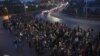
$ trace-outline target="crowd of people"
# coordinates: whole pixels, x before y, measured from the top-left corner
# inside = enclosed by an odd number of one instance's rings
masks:
[[[46,20],[42,19],[35,18],[33,15],[15,15],[17,16],[13,16],[8,20],[10,21],[4,21],[4,24],[3,24],[5,28],[11,32],[15,37],[14,44],[17,49],[19,45],[20,44],[24,42],[28,43],[29,47],[29,48],[33,48],[33,47],[35,48],[35,52],[40,55],[47,54],[49,55],[47,56],[100,56],[100,33],[96,34],[95,34],[93,29],[83,30],[85,29],[83,29],[79,26],[78,26],[74,28],[67,27],[65,24],[57,22],[53,23],[50,22]]]

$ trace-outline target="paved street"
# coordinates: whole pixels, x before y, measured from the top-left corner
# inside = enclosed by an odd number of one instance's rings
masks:
[[[12,43],[12,39],[13,39],[9,32],[8,32],[5,30],[4,29],[2,25],[2,22],[0,18],[0,54],[8,54],[12,52],[13,52],[13,48],[15,48],[11,45],[14,45]]]
[[[60,22],[62,22],[68,26],[71,27],[75,27],[79,25],[81,27],[85,29],[91,28],[95,30],[96,32],[100,31],[100,21],[94,21],[83,19],[76,18],[70,17],[64,14],[60,13],[52,13],[51,17],[50,15],[49,18],[52,17],[56,17],[58,19],[58,23],[60,19]],[[50,19],[53,21],[55,19]],[[57,20],[56,19],[56,21],[57,21]]]
[[[20,49],[16,49],[13,43],[13,42],[15,38],[12,34],[3,28],[2,24],[2,20],[0,18],[0,56],[3,56],[5,54],[12,56],[37,56],[35,51],[34,48],[34,47],[30,49],[31,48],[29,48],[27,43],[22,43]],[[97,32],[100,31],[100,22],[98,21],[93,21],[81,19],[77,19],[77,18],[70,17],[61,13],[55,12],[56,13],[52,12],[54,13],[50,12],[47,14],[49,14],[46,19],[47,19],[52,22],[61,22],[65,24],[70,27],[75,27],[79,25],[81,25],[79,26],[85,29],[92,28]],[[41,55],[44,56],[48,56],[46,53],[45,55]],[[44,16],[40,16],[38,17],[42,17]]]
[[[34,50],[34,46],[31,50],[28,46],[28,44],[23,43],[21,44],[22,48],[21,46],[20,50],[15,48],[13,42],[15,37],[13,36],[12,35],[12,34],[3,28],[2,24],[2,20],[0,18],[0,54],[1,56],[5,54],[12,56],[37,56]],[[85,29],[90,28],[92,28],[97,31],[100,31],[99,27],[100,29],[100,22],[98,21],[92,21],[79,19],[75,19],[71,17],[66,16],[62,14],[58,14],[58,12],[56,15],[56,12],[53,16],[51,15],[48,16],[48,20],[52,21],[53,22],[62,22],[66,24],[67,24],[67,26],[71,27],[75,27],[79,25],[83,28]],[[46,56],[48,54],[44,55]]]
[[[89,28],[91,28],[95,30],[95,32],[96,32],[100,31],[100,21],[95,21],[87,19],[89,20],[85,19],[87,18],[83,18],[81,19],[76,17],[76,18],[66,15],[62,13],[61,12],[64,7],[64,5],[69,5],[65,3],[66,4],[61,4],[61,5],[53,8],[49,10],[47,19],[52,22],[61,22],[67,25],[68,26],[74,28],[72,27],[77,27],[78,25],[86,30]],[[46,11],[45,9],[44,11]],[[95,20],[95,19],[94,18],[94,20]]]
[[[34,51],[33,50],[35,49],[32,48],[31,50],[28,46],[28,44],[23,43],[22,46],[24,48],[19,49],[21,50],[16,49],[13,43],[15,37],[13,36],[12,35],[12,34],[8,32],[8,31],[3,28],[2,24],[2,20],[0,18],[0,56],[6,55],[15,56],[36,56]]]
[[[60,53],[62,53],[69,56],[73,54],[78,54],[76,55],[82,56],[85,52],[86,51],[88,54],[88,55],[92,53],[96,53],[98,51],[99,47],[97,48],[96,48],[97,46],[96,45],[98,45],[99,41],[96,42],[97,44],[95,45],[95,41],[90,39],[91,36],[95,39],[94,36],[96,33],[100,32],[100,21],[87,20],[86,18],[81,19],[78,17],[77,19],[77,16],[75,18],[64,14],[61,11],[63,10],[67,12],[64,8],[65,8],[71,11],[72,12],[76,13],[77,15],[80,14],[80,13],[85,14],[85,12],[87,16],[92,13],[95,14],[94,12],[98,13],[96,14],[100,13],[99,8],[96,7],[95,3],[93,4],[94,6],[91,6],[93,2],[88,4],[87,0],[86,1],[84,0],[84,3],[83,0],[78,2],[78,0],[77,1],[69,0],[68,1],[62,0],[45,0],[47,1],[41,0],[40,1],[38,0],[18,0],[0,0],[0,16],[2,15],[7,15],[3,18],[8,19],[12,16],[11,20],[12,19],[15,19],[11,21],[8,26],[10,27],[7,27],[15,30],[13,31],[11,31],[16,33],[16,35],[20,35],[17,38],[10,32],[6,29],[3,26],[2,18],[0,17],[0,56],[53,56],[50,54],[54,53],[54,56],[57,54],[59,56]],[[47,20],[53,23],[58,22],[63,23],[67,26],[71,29],[63,27],[62,24],[52,24],[48,22],[43,23],[45,22],[42,20],[40,22],[37,20],[36,19],[42,19],[46,20]],[[90,29],[94,29],[94,32],[90,31],[91,32],[85,32],[82,30],[78,29],[74,31],[72,28],[76,27],[79,26],[85,30]],[[43,47],[42,48],[38,48],[42,46],[39,45],[43,45]],[[33,22],[32,20],[31,22],[32,18],[31,16],[33,16]],[[86,50],[84,52],[84,49],[88,49],[90,50]],[[81,38],[80,40],[80,37],[83,37],[83,39]],[[17,40],[15,43],[14,41],[17,39]],[[82,4],[79,2],[83,2],[83,3]],[[74,44],[74,40],[75,38],[75,42]],[[13,17],[13,15],[14,15],[16,16]],[[98,1],[96,1],[97,4]],[[38,17],[36,18],[35,20],[35,17]],[[72,7],[74,8],[69,8]],[[94,42],[93,44],[91,43]],[[95,56],[97,55],[92,55]],[[90,11],[91,13],[89,13]],[[17,17],[16,15],[17,13]],[[33,15],[37,15],[35,16]],[[88,35],[92,35],[90,36]],[[35,36],[35,40],[34,38]],[[89,37],[89,41],[88,39]],[[35,45],[36,43],[36,47]],[[79,47],[78,45],[79,43]],[[60,49],[61,47],[61,51]],[[94,49],[98,49],[96,50]],[[92,50],[92,52],[90,51]],[[78,6],[79,5],[81,6]],[[87,47],[88,46],[90,47]],[[52,51],[54,52],[51,52]]]

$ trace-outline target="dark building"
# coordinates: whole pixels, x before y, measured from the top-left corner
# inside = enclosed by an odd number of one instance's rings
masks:
[[[100,0],[69,0],[69,6],[68,6],[65,8],[64,8],[63,12],[69,14],[73,15],[72,14],[74,15],[85,16],[86,16],[86,14],[91,17],[92,16],[100,16]]]
[[[3,5],[4,5],[5,8],[6,6],[10,14],[20,13],[24,12],[23,9],[24,11],[24,6],[21,2],[20,0],[5,0]]]
[[[3,1],[0,1],[0,7],[3,6]]]
[[[3,15],[3,1],[0,1],[0,15]]]
[[[91,13],[96,15],[100,15],[100,0],[96,0],[95,2],[89,2],[88,4],[88,8],[89,10],[88,9],[89,13]]]

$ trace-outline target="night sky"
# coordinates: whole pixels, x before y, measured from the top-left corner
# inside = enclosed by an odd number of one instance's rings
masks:
[[[31,1],[36,1],[34,0],[20,0],[22,1],[26,1],[24,2]]]
[[[36,1],[34,0],[19,0],[22,1],[26,2],[29,1]],[[94,0],[84,0],[87,1],[96,1]],[[4,1],[5,0],[0,0],[0,1]]]
[[[26,1],[24,2],[31,1],[36,1],[34,0],[19,0],[22,1]],[[0,1],[4,1],[5,0],[0,0]]]

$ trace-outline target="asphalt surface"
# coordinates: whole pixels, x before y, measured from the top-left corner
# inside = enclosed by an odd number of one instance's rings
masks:
[[[14,39],[15,41],[15,36],[13,36],[13,34],[8,31],[7,30],[3,28],[2,21],[0,18],[0,56],[8,55],[11,56],[37,56],[34,51],[34,48],[32,48],[30,49],[28,45],[29,44],[23,43],[22,43],[20,48],[16,49],[13,43]]]
[[[49,19],[51,17],[55,17],[59,20],[61,20],[57,22],[61,22],[65,24],[69,27],[73,27],[71,28],[76,27],[78,26],[78,25],[82,28],[86,30],[90,28],[93,29],[94,29],[95,32],[99,32],[100,30],[100,21],[87,20],[85,19],[74,18],[61,13],[62,12],[58,12],[56,13],[52,13],[50,17],[49,15]],[[56,18],[50,20],[52,20],[52,21]],[[57,21],[57,20],[56,19],[56,21]]]
[[[4,29],[2,24],[2,20],[0,18],[0,56],[2,56],[6,54],[12,56],[37,56],[35,50],[34,52],[34,47],[30,49],[31,48],[29,48],[27,43],[22,43],[20,48],[18,49],[16,49],[13,43],[13,42],[15,38],[16,37],[11,34],[13,33],[11,33],[5,29]],[[82,27],[84,29],[93,28],[96,32],[100,31],[100,21],[95,21],[87,20],[79,19],[71,17],[64,15],[61,13],[53,13],[53,15],[49,15],[47,19],[51,21],[52,22],[61,22],[65,24],[70,27],[75,27],[79,25],[81,26],[79,27]],[[46,55],[40,55],[43,56],[48,56],[48,54],[44,54]]]

